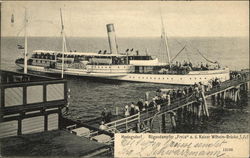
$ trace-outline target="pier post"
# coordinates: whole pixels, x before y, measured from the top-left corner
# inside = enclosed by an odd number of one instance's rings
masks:
[[[179,108],[177,111],[177,116],[178,124],[182,124],[183,120],[182,115],[182,108]]]
[[[192,105],[192,124],[195,125],[196,117],[196,110],[195,106],[196,108],[195,103],[190,104]]]
[[[186,123],[187,119],[187,106],[183,107],[183,122]]]
[[[201,103],[197,102],[197,112],[198,120],[201,121],[201,117],[202,107]]]
[[[224,91],[220,94],[222,95],[221,98],[221,103],[223,104],[221,104],[223,108],[225,106],[226,92],[227,91]]]
[[[171,123],[174,131],[175,129],[176,131],[176,125],[175,114],[176,116],[175,112],[171,112],[170,115]]]
[[[212,106],[215,106],[216,98],[215,100],[216,96],[217,95],[213,95],[211,96],[212,102]]]
[[[202,102],[204,112],[205,116],[209,117],[209,114],[208,107],[204,93],[205,92],[201,92]]]
[[[217,103],[218,105],[222,102],[220,101],[221,99],[221,94],[219,92],[217,95]]]
[[[163,114],[162,115],[162,132],[165,133],[166,133],[166,117],[165,119],[166,115],[165,113]]]

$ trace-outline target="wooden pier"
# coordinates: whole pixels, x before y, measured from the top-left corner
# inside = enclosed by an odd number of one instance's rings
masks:
[[[204,91],[200,90],[196,93],[184,97],[177,100],[172,101],[170,105],[166,103],[161,104],[160,110],[156,108],[146,110],[131,116],[127,117],[123,115],[112,115],[111,122],[104,124],[108,127],[107,130],[100,130],[99,127],[102,118],[99,118],[84,122],[80,121],[76,121],[74,122],[78,127],[81,126],[90,128],[95,134],[102,133],[107,134],[112,137],[116,133],[129,133],[133,132],[138,133],[148,132],[152,132],[153,129],[156,123],[160,124],[157,132],[166,133],[166,120],[171,120],[172,130],[175,130],[179,125],[184,124],[189,124],[194,126],[198,124],[209,117],[209,111],[207,103],[207,99],[211,99],[212,103],[218,105],[222,108],[225,108],[225,101],[238,102],[241,100],[240,93],[249,89],[249,77],[245,78],[241,78],[230,80],[223,82],[220,86],[212,88],[208,91]],[[67,122],[67,119],[63,120]]]

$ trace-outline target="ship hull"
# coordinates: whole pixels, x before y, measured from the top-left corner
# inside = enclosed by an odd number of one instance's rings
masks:
[[[229,69],[212,70],[200,71],[191,71],[190,73],[186,74],[154,74],[132,73],[90,73],[85,70],[77,69],[71,69],[69,70],[65,70],[64,73],[66,75],[89,77],[103,78],[107,79],[124,81],[139,82],[157,83],[166,84],[187,85],[192,85],[199,82],[206,83],[210,80],[217,78],[221,80],[222,81],[229,80],[230,76],[229,75]],[[59,69],[55,69],[47,68],[39,66],[35,66],[29,65],[27,70],[33,71],[56,74],[61,74],[61,70]],[[17,66],[23,67],[22,63]]]

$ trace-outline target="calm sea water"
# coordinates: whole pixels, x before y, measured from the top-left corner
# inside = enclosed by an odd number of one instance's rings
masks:
[[[89,78],[66,76],[71,91],[70,106],[70,112],[68,117],[85,121],[100,116],[102,109],[106,107],[114,112],[116,106],[121,107],[128,103],[137,102],[139,98],[144,98],[145,92],[148,91],[153,92],[159,88],[176,88],[176,86],[160,84],[140,83],[123,82],[102,80],[97,80]],[[237,70],[249,67],[249,38],[170,38],[169,43],[170,43],[171,55],[173,57],[186,45],[187,51],[182,52],[177,59],[178,61],[189,60],[195,63],[206,62],[195,50],[197,47],[208,59],[219,61],[221,65],[229,67],[232,70]],[[190,128],[184,127],[178,132],[249,132],[249,122],[250,118],[249,113],[250,109],[246,102],[249,100],[249,95],[243,106],[238,107],[236,106],[230,107],[235,110],[224,111],[216,108],[211,110],[211,116],[208,122],[196,128]],[[134,50],[139,50],[141,54],[145,54],[147,49],[149,54],[159,57],[162,60],[166,60],[166,55],[164,55],[164,49],[161,49],[160,39],[156,38],[118,38],[119,50],[123,51],[129,48],[134,48]],[[23,38],[6,37],[1,39],[1,69],[16,71],[15,59],[22,56],[22,54],[17,48],[17,44],[23,44]],[[100,50],[108,50],[108,43],[106,38],[67,38],[68,50],[74,50],[86,52],[96,52]],[[29,52],[36,49],[51,50],[61,50],[61,38],[41,37],[32,37],[28,39],[28,48]]]

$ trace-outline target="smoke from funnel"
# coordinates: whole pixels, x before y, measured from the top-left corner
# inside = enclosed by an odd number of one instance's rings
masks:
[[[117,43],[116,38],[114,27],[114,25],[112,24],[108,24],[106,25],[107,29],[108,37],[110,50],[111,54],[118,54],[118,47]]]

